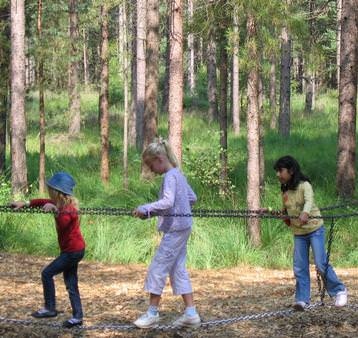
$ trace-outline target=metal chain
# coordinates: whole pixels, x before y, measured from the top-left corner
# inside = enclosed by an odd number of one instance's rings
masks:
[[[286,310],[282,310],[265,312],[223,319],[218,319],[206,321],[201,323],[200,328],[204,329],[226,325],[236,323],[241,321],[256,320],[260,320],[268,318],[281,317],[286,317],[292,315],[295,311],[292,309],[288,309]],[[78,326],[72,329],[79,330],[107,330],[128,331],[137,329],[136,325],[130,324],[101,324],[97,325],[83,326]],[[47,322],[30,320],[12,319],[4,317],[0,317],[0,322],[8,323],[11,324],[27,326],[31,325],[36,326],[43,326],[55,328],[63,328],[61,324],[56,322],[52,323]],[[181,328],[172,324],[170,325],[159,325],[152,329],[163,331],[165,331],[178,329]],[[321,305],[321,303],[316,303],[306,307],[305,309],[310,310],[316,307]]]
[[[251,210],[219,210],[199,209],[195,209],[190,213],[184,213],[164,214],[160,216],[175,217],[195,217],[218,218],[241,218],[245,219],[250,218],[273,219],[297,219],[298,217],[284,215],[264,214]],[[63,214],[72,213],[77,213],[83,215],[98,215],[121,216],[132,216],[132,210],[123,208],[82,208],[77,211],[62,211]],[[46,212],[40,208],[24,207],[19,209],[15,209],[9,206],[0,206],[0,212],[9,213],[23,213],[52,214],[55,212]],[[320,219],[349,218],[358,216],[358,212],[352,212],[352,213],[332,215],[313,216],[308,218]]]
[[[327,247],[326,260],[326,265],[325,270],[323,276],[319,271],[317,267],[316,268],[316,275],[318,287],[318,293],[320,296],[321,303],[324,305],[324,301],[326,289],[327,289],[326,282],[326,278],[331,252],[332,243],[334,238],[334,228],[335,222],[333,218],[332,218],[330,227],[329,236]]]

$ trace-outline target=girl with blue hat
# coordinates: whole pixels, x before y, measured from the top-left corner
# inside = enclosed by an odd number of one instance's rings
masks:
[[[61,254],[42,271],[42,279],[44,295],[44,308],[34,312],[32,316],[38,318],[47,318],[57,316],[55,293],[54,276],[58,274],[63,273],[65,283],[69,296],[73,313],[73,317],[62,324],[66,327],[72,327],[82,324],[83,316],[81,301],[78,286],[78,274],[77,276],[78,265],[84,256],[85,248],[85,243],[80,230],[80,222],[78,212],[78,201],[73,195],[73,189],[76,184],[72,176],[65,172],[59,172],[55,174],[46,182],[50,199],[34,199],[29,202],[12,202],[11,206],[15,208],[21,208],[25,206],[32,208],[41,208],[45,211],[54,213],[59,244]]]

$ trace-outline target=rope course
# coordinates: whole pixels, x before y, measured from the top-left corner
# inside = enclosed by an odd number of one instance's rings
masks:
[[[235,210],[207,209],[195,209],[189,214],[170,214],[161,216],[182,217],[243,218],[259,218],[280,219],[297,218],[283,215],[276,211],[264,214],[258,210],[239,209]],[[297,311],[291,309],[265,312],[238,316],[230,318],[209,320],[201,323],[200,328],[207,329],[237,323],[243,321],[288,317]],[[132,216],[132,210],[125,208],[82,208],[77,212],[82,215],[99,215],[122,216]],[[327,267],[328,267],[334,235],[335,220],[342,218],[349,218],[358,216],[358,211],[353,211],[348,213],[317,216],[312,218],[331,219],[327,249]],[[50,327],[56,329],[63,329],[62,324],[57,322],[50,322],[21,319],[14,319],[0,316],[0,323],[27,326]],[[130,331],[139,329],[133,324],[99,324],[97,325],[79,326],[70,330],[77,331],[83,330],[90,331],[100,330],[123,331]],[[320,302],[312,304],[306,307],[305,310],[311,310],[325,305],[324,301],[326,289],[325,284],[325,276],[328,268],[322,276],[316,269],[317,275],[318,292],[320,297]],[[26,207],[19,209],[15,209],[9,206],[0,206],[0,213],[54,213],[52,212],[46,212],[39,208],[32,208]],[[338,209],[358,207],[358,201],[351,201],[349,202],[320,208],[321,211],[326,211]],[[159,325],[153,329],[161,331],[167,331],[179,329],[179,327],[172,325]],[[358,304],[349,304],[345,306],[358,312]]]

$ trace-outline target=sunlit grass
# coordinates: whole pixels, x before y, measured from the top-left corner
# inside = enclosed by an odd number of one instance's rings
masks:
[[[98,95],[91,90],[81,94],[82,128],[80,138],[73,140],[67,138],[69,118],[67,108],[67,94],[46,93],[45,99],[47,120],[46,151],[46,176],[60,170],[67,170],[77,179],[76,194],[82,207],[123,207],[131,209],[140,204],[155,200],[158,194],[161,178],[157,177],[153,182],[147,182],[140,180],[140,154],[133,149],[129,150],[129,190],[123,190],[122,154],[123,115],[115,106],[111,107],[110,142],[110,165],[111,171],[109,184],[105,187],[100,180],[100,140],[98,124]],[[262,205],[280,209],[281,201],[278,183],[272,168],[276,158],[289,153],[298,159],[304,172],[312,179],[317,205],[324,206],[336,203],[335,182],[337,125],[337,98],[334,91],[319,97],[314,111],[311,116],[304,116],[304,96],[292,96],[291,136],[285,139],[269,129],[270,117],[267,112],[264,119],[265,127],[265,164],[266,168],[265,191],[262,197]],[[188,263],[190,267],[203,268],[223,267],[245,264],[270,267],[290,267],[292,259],[292,234],[285,224],[276,220],[263,220],[261,224],[262,246],[258,249],[252,247],[247,238],[246,223],[243,219],[195,218],[193,231],[188,248]],[[215,122],[209,123],[203,111],[193,111],[185,115],[183,141],[184,170],[199,198],[196,208],[213,208],[217,209],[246,208],[246,168],[247,160],[246,127],[243,118],[240,136],[235,137],[229,128],[228,142],[229,174],[231,182],[235,185],[232,196],[225,199],[219,196],[218,189],[201,183],[201,179],[187,170],[197,156],[219,156],[219,125]],[[81,220],[83,233],[87,243],[87,258],[101,261],[127,263],[149,263],[159,239],[154,220],[142,221],[129,217],[99,216],[85,215]],[[46,255],[55,255],[58,251],[54,222],[50,215],[24,215],[2,214],[0,221],[0,250]],[[338,222],[331,258],[336,266],[358,266],[358,254],[356,246],[358,242],[358,227],[355,219],[345,219]],[[34,93],[27,99],[27,107],[29,131],[27,140],[29,181],[31,185],[30,198],[38,196],[38,99]],[[0,191],[0,198],[3,205],[10,198],[8,181],[3,181]],[[159,134],[167,136],[167,116],[161,115],[159,119]]]

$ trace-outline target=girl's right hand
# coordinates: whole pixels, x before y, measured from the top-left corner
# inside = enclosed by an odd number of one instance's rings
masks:
[[[10,202],[9,206],[15,209],[20,209],[24,207],[25,205],[26,207],[26,202],[20,201],[14,201]]]
[[[134,211],[133,209],[132,215],[135,217],[142,219],[146,219],[146,215],[138,210],[139,209],[135,209]]]

